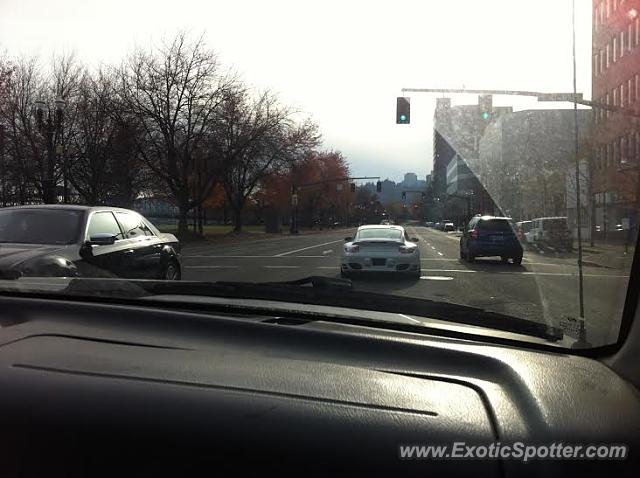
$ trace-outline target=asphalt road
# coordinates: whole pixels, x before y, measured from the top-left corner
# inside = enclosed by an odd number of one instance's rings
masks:
[[[393,276],[380,276],[354,279],[354,287],[358,289],[439,300],[473,306],[558,326],[562,317],[578,317],[578,271],[575,253],[525,252],[522,265],[502,264],[499,259],[481,258],[472,264],[459,260],[459,237],[454,233],[447,233],[423,227],[408,226],[410,237],[418,237],[422,264],[422,276],[420,280],[403,279]],[[311,275],[339,277],[341,251],[345,236],[353,236],[353,230],[334,230],[312,234],[242,241],[227,244],[186,246],[183,251],[183,280],[279,281],[296,279]],[[589,341],[593,346],[616,341],[629,275],[630,261],[611,266],[589,263],[583,268],[585,314]]]

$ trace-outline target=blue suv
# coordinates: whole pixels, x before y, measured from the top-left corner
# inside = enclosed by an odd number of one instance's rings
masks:
[[[510,219],[505,217],[485,216],[477,216],[472,218],[467,227],[460,240],[460,258],[472,262],[478,257],[497,256],[501,258],[502,262],[507,263],[511,258],[514,264],[518,265],[522,263],[523,249],[517,237]]]

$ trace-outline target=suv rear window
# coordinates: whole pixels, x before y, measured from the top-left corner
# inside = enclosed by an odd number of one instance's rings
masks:
[[[512,228],[508,221],[504,219],[491,219],[487,220],[479,220],[477,227],[482,230],[490,231],[503,232],[512,232]]]

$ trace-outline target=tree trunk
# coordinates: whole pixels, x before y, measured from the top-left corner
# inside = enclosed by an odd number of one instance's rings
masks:
[[[187,218],[189,209],[186,204],[180,204],[179,209],[178,233],[178,237],[186,237],[188,234],[188,225]]]
[[[234,206],[234,227],[233,231],[236,232],[241,232],[242,230],[242,216],[243,208],[241,207]]]

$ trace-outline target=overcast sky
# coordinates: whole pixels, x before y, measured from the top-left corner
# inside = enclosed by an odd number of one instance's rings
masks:
[[[418,87],[555,91],[572,91],[571,34],[571,0],[418,0],[414,1],[298,0],[178,0],[0,0],[0,47],[12,55],[37,54],[46,62],[54,52],[75,51],[80,58],[93,65],[116,63],[136,45],[145,46],[179,30],[189,29],[196,35],[204,32],[208,45],[217,52],[225,65],[235,68],[252,85],[277,91],[283,100],[310,114],[320,126],[326,148],[339,149],[348,157],[355,175],[383,176],[398,180],[409,170],[423,178],[431,169],[434,95],[412,95],[412,125],[395,125],[395,99],[402,87]],[[577,0],[578,90],[591,98],[591,0]],[[517,109],[559,106],[513,97],[497,97],[493,104],[513,106]],[[454,97],[454,103],[475,103],[473,96]]]

